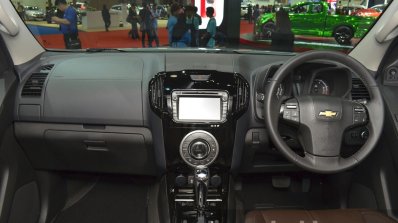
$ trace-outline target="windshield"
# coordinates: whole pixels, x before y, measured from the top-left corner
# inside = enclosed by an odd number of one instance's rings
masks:
[[[388,0],[335,0],[303,2],[296,0],[278,0],[274,1],[252,0],[233,1],[221,0],[181,0],[176,3],[170,0],[140,1],[133,0],[125,1],[94,0],[82,2],[66,0],[22,0],[12,1],[17,11],[37,40],[48,50],[61,49],[119,49],[128,50],[136,48],[200,48],[245,49],[271,51],[299,52],[315,49],[325,49],[349,52],[365,35],[385,9],[388,4]]]

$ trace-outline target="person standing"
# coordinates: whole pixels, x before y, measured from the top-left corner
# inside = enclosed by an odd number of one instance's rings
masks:
[[[161,9],[157,9],[157,5],[155,4],[153,4],[153,6],[151,10],[151,13],[152,25],[151,29],[152,41],[155,41],[157,47],[159,47],[158,27],[158,18],[160,17]]]
[[[143,3],[143,9],[140,10],[139,15],[139,16],[141,20],[140,26],[142,41],[142,47],[145,48],[145,36],[147,36],[148,40],[148,46],[151,47],[152,47],[152,39],[151,30],[152,26],[151,19],[151,13],[149,7],[146,3]]]
[[[214,17],[214,8],[212,7],[207,7],[206,10],[206,14],[210,19],[207,25],[206,32],[207,30],[207,35],[206,39],[208,39],[206,46],[208,48],[214,48],[216,43],[215,38],[217,31],[216,19]]]
[[[169,46],[172,46],[172,35],[175,24],[176,26],[177,20],[177,16],[175,15],[178,15],[177,12],[179,10],[179,6],[175,3],[171,5],[170,10],[170,14],[167,24],[168,38]]]
[[[140,38],[138,32],[138,28],[137,24],[139,23],[138,20],[138,16],[136,10],[136,6],[133,4],[131,8],[129,8],[129,13],[127,19],[128,22],[131,23],[131,28],[132,26],[130,33],[131,31],[131,36],[133,40],[139,39]]]
[[[110,15],[109,10],[105,4],[103,6],[102,13],[102,17],[105,25],[105,29],[107,33],[109,31],[109,27],[111,23]]]
[[[253,13],[253,19],[254,23],[255,23],[260,15],[260,11],[258,3],[254,8]]]
[[[198,11],[198,7],[195,6],[194,9],[194,33],[192,35],[192,42],[194,47],[198,47],[199,45],[199,26],[202,25],[202,20],[201,16],[197,13]]]
[[[187,47],[191,41],[190,34],[191,33],[187,31],[186,24],[186,19],[185,17],[183,8],[176,4],[171,5],[171,15],[169,18],[167,25],[168,34],[169,46],[174,47],[180,48]]]
[[[247,18],[249,22],[250,25],[252,23],[253,15],[253,8],[251,4],[249,4],[247,10]]]
[[[194,9],[192,6],[187,6],[185,9],[186,21],[186,25],[188,30],[190,31],[191,35],[191,43],[188,45],[193,46],[195,46],[195,32]]]
[[[70,49],[72,49],[81,48],[80,43],[78,36],[77,21],[77,13],[75,9],[71,6],[67,4],[66,0],[55,0],[55,4],[59,11],[65,12],[64,13],[63,18],[60,18],[54,15],[51,19],[53,22],[60,25],[60,30],[63,34],[64,38],[65,48]]]
[[[257,3],[255,7],[254,6],[253,16],[254,24],[253,33],[255,33],[256,26],[257,20],[260,15],[259,6]]]

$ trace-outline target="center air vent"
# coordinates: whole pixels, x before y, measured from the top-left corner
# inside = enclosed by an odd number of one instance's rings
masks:
[[[25,83],[24,87],[23,87],[21,95],[24,96],[36,97],[40,97],[42,93],[44,84],[47,77],[48,73],[33,73]]]
[[[152,106],[156,109],[162,111],[164,110],[165,104],[164,96],[163,91],[164,75],[157,75],[157,76],[153,78],[150,82],[149,86],[150,100]]]
[[[241,77],[237,75],[235,76],[236,80],[236,91],[237,89],[236,96],[236,102],[235,106],[236,112],[239,112],[246,109],[248,104],[249,98],[249,87],[247,82]]]
[[[49,65],[45,65],[41,66],[41,71],[51,71],[54,66],[54,64],[47,64]]]
[[[352,81],[352,87],[351,92],[352,100],[366,100],[366,101],[370,100],[369,92],[368,91],[365,86],[360,79],[356,78],[353,78]]]

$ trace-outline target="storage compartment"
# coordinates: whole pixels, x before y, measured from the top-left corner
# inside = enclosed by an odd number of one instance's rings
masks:
[[[152,146],[152,136],[150,131],[146,128],[92,125],[86,125],[27,123],[17,122],[15,125],[16,136],[31,162],[34,168],[50,170],[82,171],[91,172],[119,173],[145,175],[156,175],[157,167]]]

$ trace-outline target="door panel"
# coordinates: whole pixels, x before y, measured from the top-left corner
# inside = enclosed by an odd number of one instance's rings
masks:
[[[388,51],[385,55],[379,68],[377,74],[377,81],[385,103],[385,116],[383,132],[379,141],[378,145],[367,159],[354,171],[356,172],[354,180],[369,189],[374,195],[377,204],[377,208],[392,217],[398,219],[398,192],[396,189],[398,185],[398,102],[397,98],[398,92],[398,37],[391,45]],[[366,194],[359,194],[357,201],[362,201]],[[360,203],[356,202],[360,205],[365,205],[364,202]]]
[[[18,222],[35,223],[39,217],[40,211],[40,206],[38,186],[35,180],[34,172],[22,150],[16,141],[12,125],[13,123],[14,100],[18,82],[14,67],[2,38],[0,35],[0,223],[13,222]]]

